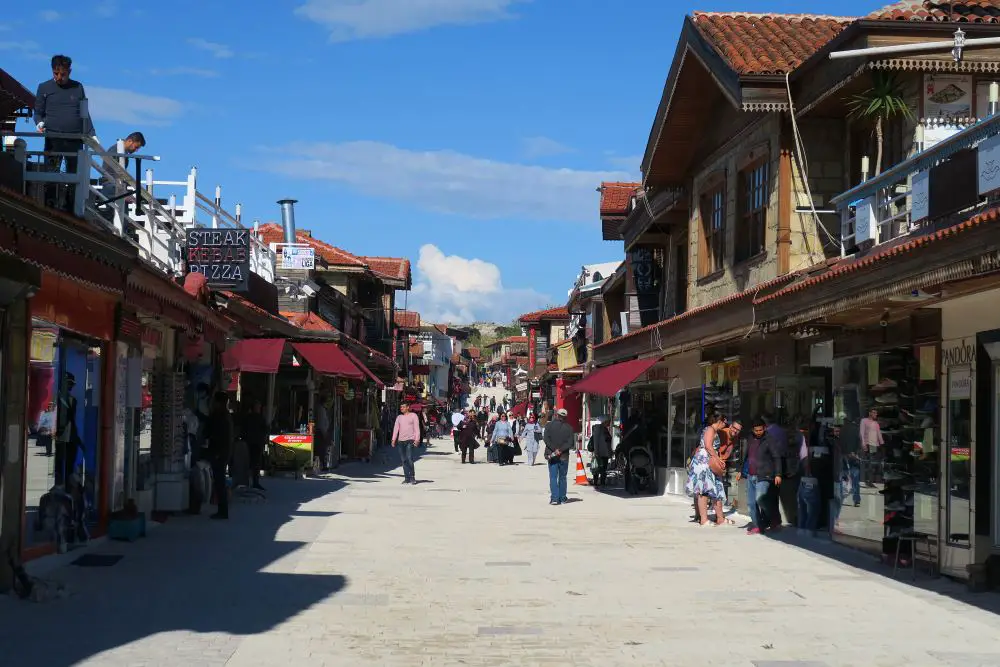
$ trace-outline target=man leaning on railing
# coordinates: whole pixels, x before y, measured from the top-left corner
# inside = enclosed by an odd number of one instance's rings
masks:
[[[34,119],[39,132],[94,136],[94,127],[88,114],[82,104],[86,97],[83,85],[70,78],[72,61],[67,55],[54,55],[51,60],[52,78],[39,84],[36,95]],[[64,159],[68,173],[75,173],[77,169],[77,154],[82,148],[82,140],[76,138],[46,137],[44,146],[46,171],[60,171]],[[48,184],[45,189],[46,205],[64,209],[75,200],[75,185],[69,184],[66,190],[67,198],[59,202],[59,184]]]
[[[145,136],[140,132],[136,131],[129,134],[122,142],[122,152],[126,157],[120,157],[122,169],[127,172],[129,161],[127,156],[135,153],[146,145]],[[114,200],[119,196],[117,192],[116,181],[110,168],[105,167],[103,171],[106,175],[101,178],[101,193],[106,200]],[[110,222],[114,223],[114,211],[109,204],[100,209],[102,215]],[[111,155],[120,155],[117,142],[106,148],[105,152]],[[136,231],[130,226],[125,226],[125,233],[134,240],[138,240]],[[134,196],[130,195],[124,198],[126,204],[131,204],[135,202]],[[116,158],[105,158],[106,161]]]

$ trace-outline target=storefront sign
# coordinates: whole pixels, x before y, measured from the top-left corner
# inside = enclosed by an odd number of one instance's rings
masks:
[[[285,245],[280,248],[281,252],[280,257],[280,268],[284,270],[313,270],[315,267],[315,252],[313,248],[308,246],[294,245]]]
[[[662,382],[669,382],[670,378],[670,368],[666,365],[656,365],[645,373],[643,381],[647,383]]]
[[[313,435],[307,434],[281,434],[279,435],[270,436],[270,441],[277,445],[293,449],[312,450],[313,444]]]
[[[515,389],[519,392],[524,392],[528,390],[528,383],[526,382],[521,382],[516,385]]]
[[[923,118],[956,122],[967,121],[972,115],[972,99],[973,79],[971,75],[929,73],[924,75],[923,106]]]
[[[976,364],[976,342],[975,338],[965,338],[955,341],[947,341],[942,344],[942,366],[947,367],[951,366],[966,365],[970,366]]]
[[[209,229],[200,228],[188,230],[186,254],[188,271],[200,273],[206,277],[208,286],[213,289],[224,289],[234,291],[247,291],[250,271],[250,235],[247,229]]]
[[[949,392],[948,397],[949,401],[971,399],[972,387],[971,368],[954,368],[949,371]]]

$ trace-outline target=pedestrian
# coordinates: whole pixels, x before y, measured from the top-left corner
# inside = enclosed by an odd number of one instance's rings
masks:
[[[758,417],[752,423],[751,436],[747,438],[743,456],[743,467],[741,473],[737,475],[737,480],[743,478],[746,482],[746,499],[751,522],[747,527],[747,534],[755,535],[770,529],[775,520],[780,526],[773,488],[781,485],[782,458],[781,453],[783,448],[768,435],[764,420]]]
[[[410,404],[404,403],[400,407],[401,414],[396,417],[391,441],[392,447],[398,448],[400,455],[404,476],[403,484],[416,484],[413,457],[413,451],[421,437],[421,428],[418,416],[410,410]]]
[[[72,67],[72,59],[64,55],[55,55],[51,59],[52,78],[39,84],[35,97],[34,120],[38,132],[45,134],[57,134],[79,135],[75,137],[63,137],[45,136],[44,146],[46,171],[59,172],[64,162],[67,174],[75,174],[77,170],[77,154],[84,146],[80,136],[94,137],[94,130],[89,114],[84,112],[83,104],[86,99],[86,93],[81,83],[70,78]],[[59,201],[59,184],[51,184],[45,188],[46,205],[71,211],[75,197],[75,184],[70,184],[66,190],[67,196],[66,201]]]
[[[452,432],[454,443],[455,452],[458,453],[460,449],[459,431],[462,424],[468,417],[460,411],[455,411],[451,418],[453,427]],[[469,410],[474,416],[474,411],[470,408]]]
[[[545,457],[549,466],[550,498],[550,505],[560,505],[568,502],[567,491],[567,478],[570,452],[573,448],[575,436],[572,428],[565,420],[568,413],[565,409],[560,409],[555,412],[555,417],[545,426],[543,437],[545,444]]]
[[[702,431],[697,449],[688,468],[688,478],[685,489],[688,495],[696,499],[696,517],[701,526],[709,525],[708,512],[708,501],[712,502],[716,512],[715,525],[721,525],[726,522],[723,506],[725,498],[725,489],[721,477],[724,473],[725,465],[718,453],[721,442],[719,431],[726,426],[726,418],[720,413],[713,413]]]
[[[610,428],[611,417],[607,415],[601,417],[600,422],[594,429],[588,449],[593,453],[596,463],[596,467],[594,475],[594,486],[607,487],[607,476],[610,458],[613,454],[612,439]]]
[[[251,404],[251,409],[244,415],[242,426],[243,438],[247,445],[250,465],[250,481],[253,488],[260,490],[265,490],[260,481],[260,476],[264,450],[267,443],[270,429],[263,411],[262,400],[254,399]]]
[[[465,464],[467,458],[469,464],[474,464],[474,450],[480,446],[477,439],[479,431],[476,416],[476,412],[470,408],[465,418],[459,424],[456,429],[456,438],[462,454],[462,463]]]
[[[513,448],[512,444],[513,436],[512,430],[506,413],[501,413],[494,425],[491,442],[497,449],[498,465],[503,466],[513,464]]]
[[[539,446],[543,436],[542,428],[536,423],[534,415],[529,415],[526,423],[521,430],[520,439],[525,456],[528,458],[529,465],[534,466],[539,449]]]
[[[231,415],[228,408],[229,397],[227,393],[220,391],[215,393],[205,429],[207,441],[208,455],[212,471],[214,489],[217,501],[217,512],[210,517],[213,519],[228,519],[228,494],[226,469],[232,454],[234,432]]]

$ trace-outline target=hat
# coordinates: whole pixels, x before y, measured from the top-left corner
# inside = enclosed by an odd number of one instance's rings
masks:
[[[565,417],[569,414],[568,413],[566,409],[558,409],[556,412],[557,416]]]

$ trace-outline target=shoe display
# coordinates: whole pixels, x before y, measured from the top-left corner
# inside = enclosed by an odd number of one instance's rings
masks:
[[[872,390],[880,390],[894,389],[898,386],[897,382],[888,378],[884,378],[876,384],[871,387]]]
[[[898,397],[896,393],[888,393],[875,397],[875,402],[881,404],[896,404],[898,401]]]

